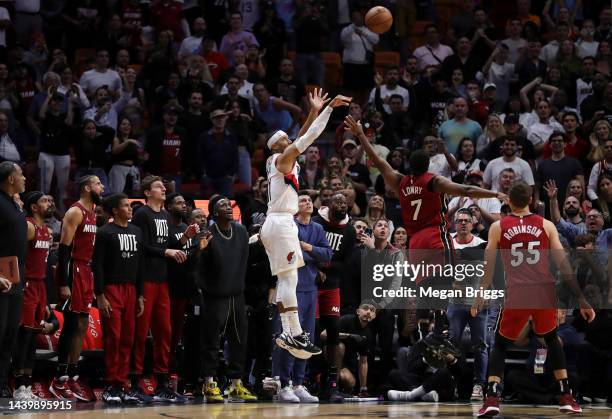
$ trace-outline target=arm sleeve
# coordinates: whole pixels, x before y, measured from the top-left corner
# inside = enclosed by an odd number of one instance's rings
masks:
[[[588,181],[587,192],[588,198],[591,200],[597,199],[597,195],[596,191],[597,187],[597,180],[598,174],[600,170],[601,162],[597,162],[591,170]]]
[[[324,130],[328,122],[332,112],[333,108],[328,106],[320,113],[304,135],[298,138],[295,142],[297,149],[302,153],[319,137]]]
[[[150,231],[147,227],[147,215],[142,209],[137,211],[133,218],[132,222],[141,229],[142,233],[144,254],[147,255],[162,257],[166,257],[165,256],[166,247],[158,246],[154,244],[154,239],[150,236]]]
[[[96,239],[92,261],[92,268],[94,279],[94,291],[96,295],[104,293],[104,267],[107,242],[106,232],[98,230],[96,235]]]

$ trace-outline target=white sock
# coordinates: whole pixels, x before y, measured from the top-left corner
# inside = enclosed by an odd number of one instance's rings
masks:
[[[213,377],[205,377],[205,382],[208,383],[212,383],[214,382]]]
[[[289,317],[289,313],[280,313],[282,328],[283,333],[290,335],[291,335],[291,325]]]
[[[298,312],[296,311],[291,311],[286,313],[288,315],[288,319],[290,327],[291,335],[294,337],[301,335],[303,332],[299,320]]]
[[[410,400],[415,400],[420,398],[427,393],[425,391],[423,387],[424,386],[420,386],[410,391],[408,396]]]
[[[239,378],[235,379],[231,379],[232,386],[235,387],[241,383],[241,379]]]

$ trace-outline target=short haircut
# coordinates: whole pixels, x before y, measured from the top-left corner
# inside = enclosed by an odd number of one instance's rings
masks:
[[[432,23],[425,25],[425,27],[423,33],[427,33],[429,29],[433,28],[434,29],[438,32],[438,29],[436,25]]]
[[[173,205],[175,199],[180,196],[182,197],[182,194],[175,192],[169,194],[166,194],[165,207],[167,210],[169,206]]]
[[[500,173],[500,174],[506,172],[514,174],[516,174],[516,173],[513,168],[509,167],[502,169]]]
[[[510,202],[517,207],[522,208],[527,206],[531,197],[532,193],[532,187],[523,181],[518,181],[513,184],[510,188],[509,193]]]
[[[141,192],[144,194],[145,191],[150,191],[154,182],[161,181],[163,184],[163,180],[160,176],[150,175],[144,178],[141,182]]]
[[[579,117],[577,113],[573,111],[569,111],[565,113],[562,118],[562,122],[567,116],[573,116],[578,123],[580,121]]]
[[[512,142],[519,144],[518,143],[517,139],[513,136],[503,136],[502,144],[509,141]]]
[[[470,222],[472,222],[472,213],[466,208],[460,208],[456,213],[454,219],[456,221],[458,216],[462,214],[469,216]]]
[[[0,183],[1,183],[5,182],[8,178],[10,176],[14,173],[16,169],[16,164],[13,162],[9,161],[5,161],[1,163],[0,164]]]
[[[83,193],[84,189],[91,184],[92,180],[98,177],[95,175],[85,175],[80,178],[78,182],[78,188],[79,194]]]
[[[310,196],[310,193],[308,191],[304,190],[301,190],[298,192],[298,196]]]
[[[401,95],[397,94],[392,94],[389,98],[389,100],[398,99],[403,103],[403,97]]]
[[[104,200],[102,205],[105,212],[110,215],[114,215],[112,210],[118,208],[122,200],[129,199],[127,195],[123,193],[117,193],[112,195],[111,195]]]
[[[425,151],[421,150],[415,150],[410,156],[409,160],[410,168],[414,175],[419,175],[424,174],[428,170],[430,161],[429,156]]]
[[[595,57],[591,56],[586,56],[581,59],[581,63],[583,63],[588,60],[594,61],[594,62],[596,61]]]

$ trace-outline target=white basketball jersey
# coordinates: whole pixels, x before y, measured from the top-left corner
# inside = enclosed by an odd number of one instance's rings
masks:
[[[298,194],[299,184],[298,180],[299,174],[299,166],[296,162],[291,172],[285,175],[276,168],[276,161],[281,153],[276,153],[267,160],[266,167],[268,183],[268,213],[288,213],[294,216],[298,211]]]

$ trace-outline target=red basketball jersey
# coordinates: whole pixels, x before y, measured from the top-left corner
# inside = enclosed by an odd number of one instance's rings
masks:
[[[500,220],[501,234],[499,246],[502,253],[502,258],[506,275],[507,301],[512,300],[514,305],[526,303],[533,309],[533,301],[537,305],[550,303],[550,296],[549,291],[554,290],[555,281],[551,273],[549,260],[550,246],[549,238],[544,228],[544,218],[535,214],[530,214],[523,216],[517,216],[512,214]],[[542,294],[538,296],[531,294],[534,293]],[[539,308],[550,308],[543,306]]]
[[[34,225],[35,231],[34,238],[28,242],[25,264],[25,275],[28,280],[44,280],[46,276],[47,261],[49,252],[51,235],[47,226],[46,225],[38,226],[32,218],[27,217],[26,220]]]
[[[71,207],[77,207],[83,212],[83,218],[75,233],[72,245],[72,249],[71,258],[76,261],[90,263],[92,258],[97,227],[96,222],[96,216],[94,211],[90,211],[83,206],[78,201]]]
[[[402,211],[402,216],[405,228],[409,237],[413,235],[420,230],[429,227],[440,227],[445,230],[446,226],[444,214],[446,210],[445,198],[443,194],[440,194],[430,190],[431,182],[435,175],[431,173],[427,172],[419,176],[407,175],[403,177],[400,183],[400,203]]]

